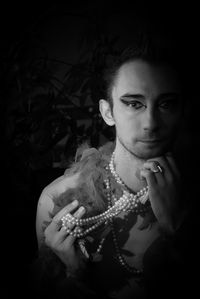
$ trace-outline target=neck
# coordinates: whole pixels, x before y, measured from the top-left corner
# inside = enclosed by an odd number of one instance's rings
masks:
[[[115,166],[115,168],[117,173],[127,186],[131,189],[136,192],[138,191],[142,188],[146,186],[146,184],[145,180],[142,180],[140,176],[140,171],[142,168],[145,161],[144,159],[141,159],[136,156],[132,153],[131,153],[117,140],[116,139],[115,156],[114,160]]]

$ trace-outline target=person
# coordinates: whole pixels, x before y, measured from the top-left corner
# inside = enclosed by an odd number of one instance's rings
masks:
[[[166,298],[180,292],[186,267],[182,245],[178,236],[185,219],[185,202],[186,192],[182,190],[183,179],[180,169],[182,164],[179,153],[180,142],[179,138],[182,126],[184,106],[183,86],[176,58],[169,60],[169,52],[163,54],[149,39],[127,48],[105,74],[106,90],[106,97],[98,102],[101,115],[107,125],[115,127],[116,137],[114,142],[109,142],[97,149],[83,146],[78,149],[74,162],[63,175],[44,188],[38,202],[36,222],[36,228],[39,252],[37,267],[38,288],[42,298],[58,295],[69,298],[142,298]]]

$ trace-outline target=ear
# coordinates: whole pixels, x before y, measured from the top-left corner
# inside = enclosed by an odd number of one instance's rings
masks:
[[[103,118],[107,125],[111,126],[115,125],[115,123],[111,109],[109,102],[103,99],[102,98],[99,102],[99,109],[102,116],[102,118]]]

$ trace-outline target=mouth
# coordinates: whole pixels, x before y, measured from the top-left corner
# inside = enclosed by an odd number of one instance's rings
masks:
[[[160,147],[163,142],[163,140],[159,139],[146,139],[142,140],[139,140],[139,141],[143,146],[152,148],[159,147]]]
[[[149,143],[150,144],[163,142],[162,141],[161,139],[148,139],[144,140],[138,140],[143,143],[147,143],[148,144]]]

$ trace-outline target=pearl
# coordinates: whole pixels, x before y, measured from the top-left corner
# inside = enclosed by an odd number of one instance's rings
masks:
[[[66,215],[62,217],[61,222],[62,220],[62,227],[66,228],[68,233],[69,233],[75,237],[81,237],[85,236],[89,233],[96,229],[104,223],[108,224],[118,215],[122,212],[129,213],[130,211],[138,213],[145,210],[142,206],[139,210],[137,205],[140,203],[140,199],[141,195],[147,194],[148,190],[147,186],[142,189],[134,195],[131,193],[125,184],[116,172],[114,166],[114,151],[113,153],[110,162],[106,168],[108,172],[109,170],[118,184],[122,185],[123,189],[123,193],[121,197],[117,198],[113,193],[110,184],[110,178],[105,179],[104,181],[106,189],[106,193],[108,201],[108,209],[104,212],[98,215],[86,218],[78,219],[70,214],[66,214]],[[67,223],[77,226],[82,227],[82,231],[73,230],[73,231],[67,228]],[[112,205],[111,199],[113,200],[114,204]]]

